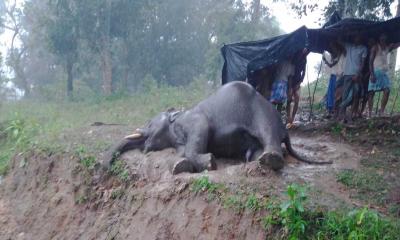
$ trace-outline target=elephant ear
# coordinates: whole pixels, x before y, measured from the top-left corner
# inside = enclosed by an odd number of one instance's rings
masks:
[[[169,113],[169,120],[171,123],[175,121],[178,116],[180,115],[181,111],[177,111]]]

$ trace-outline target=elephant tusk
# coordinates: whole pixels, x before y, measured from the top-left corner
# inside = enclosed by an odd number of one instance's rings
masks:
[[[130,135],[123,137],[126,139],[136,139],[142,137],[142,134],[140,133],[134,133]]]

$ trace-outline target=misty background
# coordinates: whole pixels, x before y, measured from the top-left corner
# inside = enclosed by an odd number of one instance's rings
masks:
[[[215,86],[219,86],[222,64],[220,49],[224,43],[255,40],[271,37],[292,31],[301,26],[316,27],[321,26],[335,9],[347,17],[360,17],[377,20],[384,20],[395,16],[398,2],[392,0],[382,1],[352,1],[338,0],[334,1],[248,0],[122,0],[2,0],[0,6],[3,45],[1,52],[0,94],[5,99],[31,98],[48,100],[83,99],[99,95],[104,96],[132,93],[145,90],[150,85],[186,86],[196,80]],[[320,56],[316,54],[309,54],[309,82],[316,79],[315,69],[320,62]]]

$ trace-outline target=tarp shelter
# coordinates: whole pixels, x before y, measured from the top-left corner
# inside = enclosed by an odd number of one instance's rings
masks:
[[[323,27],[318,29],[309,29],[303,26],[291,33],[259,41],[242,42],[224,45],[221,50],[224,61],[222,72],[222,84],[233,81],[248,81],[254,85],[253,76],[256,72],[273,66],[293,55],[304,48],[308,48],[311,52],[320,53],[328,49],[329,42],[340,39],[346,42],[351,34],[357,33],[363,36],[363,40],[366,44],[369,38],[377,39],[381,33],[385,33],[388,37],[388,42],[400,42],[400,17],[381,22],[350,18],[341,20],[336,12]]]

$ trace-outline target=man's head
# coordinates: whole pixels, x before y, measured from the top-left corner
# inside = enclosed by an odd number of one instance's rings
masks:
[[[291,62],[295,64],[299,62],[301,62],[306,58],[310,51],[308,50],[310,49],[304,48],[300,50],[294,54],[291,58]]]
[[[363,39],[362,40],[362,36],[360,32],[358,31],[356,31],[351,35],[353,43],[357,45],[361,44]]]
[[[371,48],[375,45],[375,39],[373,38],[369,38],[368,41],[368,47]]]
[[[379,44],[384,45],[387,43],[387,35],[383,33],[379,36]]]

